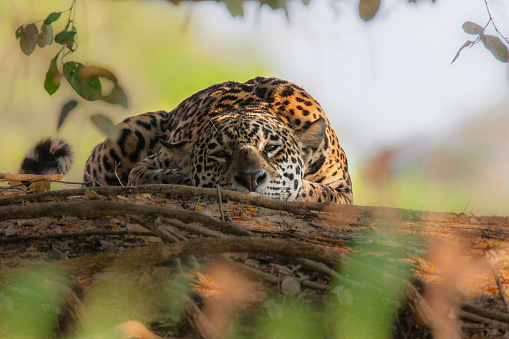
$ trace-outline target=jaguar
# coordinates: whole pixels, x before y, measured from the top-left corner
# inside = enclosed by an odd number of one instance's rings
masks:
[[[353,203],[352,183],[349,175],[347,158],[321,106],[302,88],[290,82],[276,78],[257,77],[243,83],[231,81],[213,85],[190,96],[170,112],[162,111],[152,112],[130,117],[118,124],[118,137],[113,140],[107,138],[93,149],[85,165],[83,181],[85,186],[98,186],[160,184],[180,184],[201,187],[216,187],[248,193],[252,192],[272,199],[347,204]]]

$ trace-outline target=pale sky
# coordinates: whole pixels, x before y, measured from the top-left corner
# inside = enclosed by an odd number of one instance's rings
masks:
[[[333,11],[328,0],[315,1],[308,8],[295,1],[290,8],[290,24],[282,11],[271,11],[264,6],[261,11],[254,3],[246,5],[244,19],[232,19],[225,7],[214,3],[202,4],[193,6],[190,29],[197,31],[211,51],[232,46],[244,46],[267,64],[271,74],[299,84],[320,102],[334,127],[351,162],[356,163],[372,153],[380,146],[397,144],[416,137],[446,135],[461,122],[498,105],[508,98],[509,72],[507,65],[498,61],[480,44],[465,50],[454,64],[450,64],[457,51],[466,40],[473,40],[475,36],[463,33],[462,23],[469,20],[484,26],[489,19],[483,0],[456,0],[438,1],[433,5],[431,1],[420,0],[418,5],[406,3],[400,0],[386,1],[373,21],[366,24],[358,17],[355,1],[336,1],[339,12]],[[509,28],[503,27],[509,18],[509,6],[500,0],[490,0],[489,5],[498,28],[509,37]]]

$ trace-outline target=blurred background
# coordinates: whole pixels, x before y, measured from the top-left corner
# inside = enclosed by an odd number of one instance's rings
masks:
[[[55,45],[39,48],[29,57],[21,52],[15,33],[17,27],[43,19],[51,12],[62,11],[72,6],[70,0],[32,1],[28,0],[2,0],[0,7],[0,172],[17,172],[24,153],[40,138],[55,135],[59,112],[65,102],[75,98],[79,103],[58,133],[73,145],[76,157],[75,165],[64,180],[81,181],[83,166],[92,148],[105,138],[88,119],[94,113],[103,113],[118,122],[129,116],[156,110],[170,110],[189,95],[212,84],[229,80],[244,81],[258,75],[279,77],[303,86],[323,107],[349,159],[356,204],[392,206],[422,210],[509,215],[509,74],[507,64],[499,62],[480,44],[465,50],[451,66],[451,61],[463,43],[476,37],[465,33],[461,27],[466,20],[485,26],[489,18],[484,0],[418,1],[414,4],[404,0],[384,0],[374,19],[366,23],[358,15],[358,0],[315,0],[306,5],[299,1],[287,1],[288,13],[251,1],[244,3],[244,17],[233,17],[223,2],[182,2],[177,6],[167,1],[108,1],[78,0],[75,22],[78,32],[78,50],[65,59],[110,69],[117,76],[129,99],[129,109],[101,102],[84,102],[64,80],[59,90],[51,98],[43,87],[46,72],[59,47]],[[494,21],[502,34],[509,35],[509,5],[500,0],[490,0],[489,4]],[[64,28],[66,20],[61,19],[53,24],[55,34]]]

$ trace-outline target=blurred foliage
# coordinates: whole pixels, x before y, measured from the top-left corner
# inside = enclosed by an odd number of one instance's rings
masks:
[[[31,264],[12,271],[0,281],[0,337],[6,339],[13,338],[49,338],[53,332],[57,319],[61,312],[69,282],[64,272],[42,264]]]
[[[228,315],[228,323],[220,337],[243,338],[391,338],[394,332],[396,318],[403,305],[406,281],[410,278],[411,265],[401,260],[416,253],[412,249],[416,239],[396,234],[390,225],[380,224],[377,229],[366,233],[352,245],[353,252],[339,270],[339,278],[326,295],[302,288],[296,293],[286,294],[282,286],[273,286],[272,293],[267,295],[262,303],[233,314],[226,304],[216,311]],[[100,337],[117,338],[116,326],[128,320],[136,320],[153,326],[169,335],[178,335],[181,328],[186,326],[186,303],[195,292],[193,286],[199,291],[200,279],[194,270],[181,270],[178,265],[161,266],[151,269],[147,267],[118,270],[114,268],[95,274],[93,286],[88,287],[82,303],[63,305],[66,294],[70,291],[67,274],[55,268],[39,264],[33,264],[27,267],[14,271],[0,282],[0,334],[2,338],[51,338],[58,327],[58,318],[69,306],[80,315],[80,324],[67,324],[67,337],[78,338]],[[206,298],[221,298],[213,293]],[[233,279],[237,280],[235,271],[230,271]],[[295,281],[308,278],[303,276]]]
[[[405,283],[411,276],[412,265],[404,262],[405,258],[423,254],[422,245],[424,241],[413,236],[397,235],[390,223],[381,222],[376,231],[367,231],[352,244],[352,252],[338,270],[340,278],[335,281],[324,299],[317,299],[316,295],[305,289],[293,296],[282,294],[269,296],[262,304],[258,311],[257,320],[253,326],[252,319],[246,319],[236,324],[231,337],[268,338],[393,338],[396,318],[404,303]]]
[[[353,252],[349,257],[349,261],[343,264],[339,272],[342,277],[347,277],[349,281],[336,283],[329,296],[329,311],[333,316],[334,321],[329,323],[336,334],[335,338],[392,338],[398,311],[402,308],[406,288],[405,284],[411,277],[411,265],[399,260],[411,256],[406,254],[408,250],[406,244],[411,240],[409,236],[394,235],[391,224],[385,224],[377,230],[365,233],[352,248]]]

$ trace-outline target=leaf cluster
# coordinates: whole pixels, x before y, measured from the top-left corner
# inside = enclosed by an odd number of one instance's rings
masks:
[[[468,39],[458,51],[451,63],[453,63],[459,56],[461,52],[464,48],[471,47],[477,43],[482,42],[485,48],[489,50],[497,60],[507,63],[509,59],[509,52],[507,46],[503,43],[499,37],[485,34],[485,29],[492,20],[490,20],[487,25],[483,27],[475,23],[468,21],[463,24],[463,29],[467,34],[478,35],[473,41],[469,40]]]
[[[94,66],[87,66],[79,62],[71,61],[65,61],[66,56],[74,52],[77,48],[77,40],[78,32],[74,24],[74,18],[76,7],[76,0],[73,0],[71,7],[65,11],[59,12],[53,12],[44,19],[39,30],[35,23],[20,26],[16,31],[16,38],[20,40],[20,49],[27,55],[31,55],[37,46],[41,48],[52,45],[54,42],[62,47],[51,61],[45,77],[44,88],[48,94],[53,95],[60,87],[62,77],[66,79],[69,84],[77,94],[87,101],[93,101],[100,100],[111,104],[115,104],[128,108],[128,99],[123,89],[119,84],[116,76],[109,70]],[[109,131],[105,134],[111,137],[115,135],[113,124],[110,119],[100,114],[96,114],[91,120],[102,131]],[[71,100],[62,107],[57,128],[59,129],[68,115],[77,105],[77,100]],[[54,36],[52,24],[59,20],[64,12],[69,12],[66,27]],[[106,80],[113,83],[113,89],[108,93],[103,93],[101,80]]]
[[[83,98],[88,101],[102,100],[109,103],[118,104],[124,107],[128,105],[127,98],[124,91],[119,85],[116,77],[112,72],[102,68],[91,66],[86,66],[81,63],[72,61],[64,62],[64,57],[75,51],[77,47],[77,30],[74,24],[74,19],[72,18],[74,14],[76,1],[73,1],[71,8],[63,12],[54,12],[48,15],[44,20],[39,31],[35,23],[20,26],[16,31],[16,38],[20,40],[20,46],[22,51],[27,55],[31,55],[37,46],[42,47],[52,45],[53,41],[58,44],[63,46],[51,61],[50,66],[46,74],[44,85],[45,90],[52,96],[59,88],[61,78],[63,75],[73,89]],[[52,23],[56,22],[64,12],[69,12],[69,17],[66,25],[64,29],[53,37],[53,30]],[[100,78],[104,78],[113,82],[114,86],[110,94],[103,95]]]

